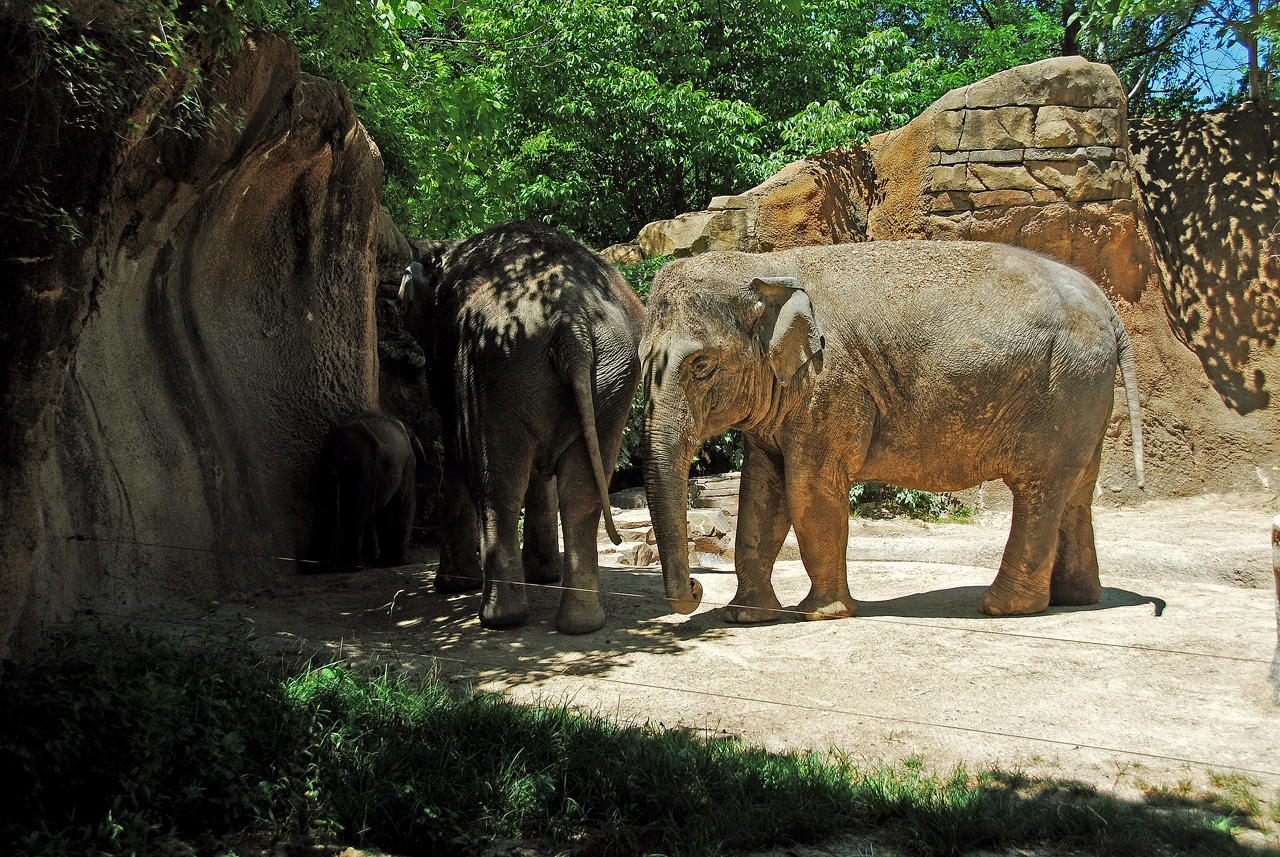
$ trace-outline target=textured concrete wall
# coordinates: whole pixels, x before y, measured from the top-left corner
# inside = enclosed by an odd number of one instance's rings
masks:
[[[28,421],[28,454],[36,469],[20,496],[7,497],[33,511],[33,519],[0,521],[0,544],[22,548],[3,554],[4,599],[0,637],[24,651],[38,643],[41,624],[83,613],[126,614],[142,609],[189,611],[214,598],[268,584],[277,575],[294,573],[293,565],[269,557],[293,557],[306,542],[315,455],[330,424],[377,401],[373,307],[380,158],[354,115],[344,87],[299,73],[296,51],[276,38],[251,39],[212,85],[211,100],[220,106],[214,130],[191,137],[159,127],[108,153],[95,177],[99,202],[83,238],[63,248],[57,259],[21,261],[19,287],[85,295],[85,314],[66,313],[70,332],[49,334],[70,344],[45,403],[4,419]],[[101,153],[71,151],[63,157],[93,159]]]

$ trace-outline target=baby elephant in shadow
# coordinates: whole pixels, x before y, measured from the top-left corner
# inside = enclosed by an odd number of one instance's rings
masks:
[[[611,539],[619,541],[611,519],[607,491],[640,371],[638,348],[644,310],[613,265],[564,234],[538,223],[503,224],[460,242],[435,248],[423,263],[412,263],[403,276],[400,297],[408,329],[424,348],[429,388],[444,424],[445,478],[441,525],[441,562],[434,586],[441,592],[483,588],[479,619],[489,627],[518,625],[529,617],[526,583],[551,583],[561,578],[561,561],[556,529],[558,507],[565,547],[561,600],[555,626],[562,633],[587,633],[603,626],[605,618],[598,594],[597,531],[602,511]],[[524,506],[523,539],[518,526]]]
[[[403,563],[416,513],[415,480],[419,467],[425,466],[425,456],[418,439],[396,418],[368,411],[351,418],[335,427],[327,436],[320,455],[319,481],[310,562],[299,565],[303,573],[353,571],[365,566],[393,566]]]

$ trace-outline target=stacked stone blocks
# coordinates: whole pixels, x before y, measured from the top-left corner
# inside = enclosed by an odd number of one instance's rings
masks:
[[[1099,202],[1131,199],[1133,188],[1127,145],[1127,124],[1123,95],[1117,86],[1099,86],[1096,75],[1089,86],[1055,86],[1053,79],[1039,81],[1037,86],[1009,86],[1007,78],[1025,71],[1017,69],[947,94],[932,107],[932,149],[925,187],[933,216],[954,219],[976,209],[1028,205]],[[1067,74],[1079,67],[1070,65]]]

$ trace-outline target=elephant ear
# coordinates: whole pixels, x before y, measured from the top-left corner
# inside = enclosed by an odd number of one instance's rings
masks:
[[[811,365],[816,373],[821,371],[825,341],[808,295],[798,279],[787,277],[762,277],[753,279],[751,285],[763,307],[763,312],[757,327],[757,338],[778,380],[784,385],[790,383],[803,366]]]

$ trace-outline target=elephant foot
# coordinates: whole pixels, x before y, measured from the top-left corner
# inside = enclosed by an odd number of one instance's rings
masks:
[[[510,627],[525,624],[529,617],[529,608],[527,596],[522,586],[507,584],[490,584],[485,586],[485,592],[479,616],[481,622],[485,627],[496,628]]]
[[[724,608],[724,617],[727,622],[738,624],[752,624],[776,621],[781,615],[781,604],[771,591],[766,597],[753,598],[747,597],[735,597],[733,602]],[[752,603],[753,600],[763,603]]]
[[[565,597],[562,601],[557,614],[556,629],[562,634],[578,635],[594,632],[604,626],[606,619],[605,612],[598,598],[571,598]]]
[[[1056,606],[1084,606],[1098,603],[1102,596],[1102,588],[1098,580],[1086,581],[1061,581],[1053,580],[1051,586],[1049,604]]]
[[[843,596],[833,600],[815,596],[810,594],[796,608],[802,615],[804,619],[810,621],[854,617],[857,613],[857,602],[850,596]]]
[[[1041,596],[1029,596],[1017,593],[1011,593],[992,584],[985,593],[980,604],[980,609],[983,613],[993,616],[1024,615],[1042,612],[1050,605],[1049,593],[1045,593]]]
[[[451,574],[438,570],[434,580],[434,590],[443,593],[451,593],[471,591],[481,588],[483,582],[480,576],[474,576]]]

